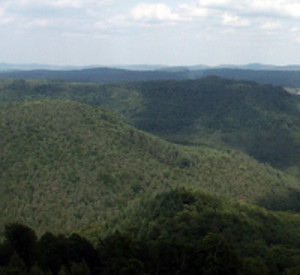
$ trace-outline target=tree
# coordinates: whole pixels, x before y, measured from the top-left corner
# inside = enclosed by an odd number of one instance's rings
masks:
[[[203,256],[201,260],[203,268],[203,274],[208,275],[233,275],[238,273],[241,267],[241,262],[237,254],[234,250],[232,245],[226,240],[222,234],[208,233],[204,238],[202,242],[202,250]]]
[[[71,275],[90,275],[90,271],[89,267],[86,262],[86,261],[83,260],[82,262],[78,263],[73,263],[71,267]]]
[[[23,260],[28,267],[32,266],[35,260],[36,254],[36,247],[37,237],[34,231],[30,228],[24,225],[17,223],[13,223],[5,226],[4,235],[6,241],[17,253]]]

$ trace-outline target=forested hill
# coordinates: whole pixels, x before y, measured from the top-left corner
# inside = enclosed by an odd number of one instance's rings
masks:
[[[107,243],[117,241],[124,243],[132,242],[131,247],[138,247],[137,244],[142,244],[152,252],[153,260],[156,264],[151,265],[149,273],[154,275],[158,270],[165,274],[210,274],[271,274],[278,275],[283,274],[296,275],[300,269],[299,258],[300,216],[290,213],[266,211],[262,208],[244,203],[231,201],[199,192],[193,192],[189,190],[179,189],[151,196],[133,205],[119,217],[113,224],[109,224],[109,232],[117,232],[106,237]],[[143,261],[143,253],[136,253],[137,260]]]
[[[181,79],[187,78],[188,77],[184,74],[176,72],[158,71],[137,71],[121,69],[109,68],[93,68],[91,69],[72,70],[68,71],[64,70],[59,71],[53,70],[43,70],[21,71],[16,71],[0,72],[0,77],[17,79],[21,78],[28,79],[61,79],[66,81],[81,82],[99,82],[103,83],[120,82],[142,81],[153,80]]]
[[[300,211],[299,198],[300,188],[295,180],[238,152],[175,145],[135,129],[127,125],[110,113],[98,107],[93,107],[73,101],[54,101],[44,100],[2,104],[0,111],[0,225],[14,221],[23,222],[42,232],[49,230],[59,230],[68,231],[77,229],[83,225],[96,222],[101,223],[138,198],[142,194],[153,193],[181,186],[204,190],[213,194],[221,194],[231,198],[244,200],[262,205],[271,209]]]
[[[156,80],[171,80],[198,79],[210,76],[216,76],[239,80],[248,80],[263,84],[267,84],[278,85],[286,87],[300,88],[300,73],[299,68],[294,70],[290,69],[286,70],[280,68],[272,70],[228,68],[214,68],[208,69],[204,68],[199,70],[192,68],[190,69],[186,67],[172,68],[172,67],[165,69],[142,71],[100,67],[101,68],[96,68],[65,70],[21,70],[0,72],[0,77],[4,78],[21,79],[59,79],[74,82],[96,82],[107,83],[143,81]]]
[[[300,71],[298,70],[292,71],[294,70],[257,70],[233,69],[229,69],[223,68],[225,69],[213,69],[200,71],[190,72],[190,78],[200,78],[210,76],[216,76],[233,79],[240,80],[247,80],[254,81],[261,84],[268,84],[277,85],[285,87],[296,87],[294,88],[300,87]]]
[[[60,274],[96,275],[105,274],[157,274],[172,275],[177,274],[200,275],[298,275],[300,268],[299,260],[300,254],[299,242],[300,234],[300,215],[286,212],[274,212],[242,202],[235,202],[219,197],[181,188],[145,197],[130,206],[112,222],[108,222],[106,226],[92,225],[81,229],[78,233],[69,234],[48,232],[38,237],[33,229],[21,224],[8,224],[4,230],[4,239],[0,243],[1,264],[0,268],[1,274],[20,274],[24,275],[41,274]]]
[[[300,101],[298,97],[290,95],[282,88],[269,85],[260,85],[253,82],[239,81],[211,77],[206,79],[190,81],[148,82],[142,84],[139,89],[143,108],[131,116],[132,124],[139,128],[162,136],[170,140],[187,143],[224,144],[231,147],[241,149],[262,162],[267,162],[276,167],[285,169],[294,165],[299,167],[300,161]]]
[[[167,81],[155,81],[114,84],[89,84],[69,83],[61,81],[49,81],[1,80],[0,85],[0,102],[7,102],[37,99],[70,99],[86,103],[90,105],[98,105],[106,108],[117,114],[125,121],[138,128],[155,134],[172,141],[189,144],[204,144],[214,146],[228,146],[242,150],[262,162],[266,162],[278,168],[288,170],[295,174],[299,173],[300,153],[300,102],[299,97],[288,94],[283,88],[266,85],[260,85],[254,82],[230,80],[216,77],[211,77],[199,80]]]

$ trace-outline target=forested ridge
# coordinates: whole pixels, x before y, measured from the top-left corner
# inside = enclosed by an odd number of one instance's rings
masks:
[[[106,84],[83,83],[70,83],[59,80],[0,80],[0,226],[2,230],[0,249],[0,274],[215,274],[298,274],[300,258],[299,243],[300,211],[299,156],[300,118],[299,97],[290,94],[280,87],[211,77],[202,80],[158,81]]]
[[[211,76],[217,76],[225,78],[240,80],[248,80],[263,84],[281,85],[279,86],[298,88],[300,87],[300,72],[298,66],[284,67],[257,67],[254,65],[253,67],[237,68],[220,68],[190,67],[168,67],[155,70],[145,70],[110,68],[104,67],[67,70],[49,70],[45,69],[25,70],[0,71],[0,77],[4,78],[19,79],[60,79],[71,82],[84,82],[107,83],[146,81],[169,80],[184,80],[205,78]]]
[[[0,245],[1,263],[0,271],[4,274],[169,274],[203,274],[236,275],[240,274],[251,275],[279,274],[297,275],[300,267],[299,262],[300,253],[299,246],[300,219],[299,214],[293,214],[285,212],[274,212],[242,202],[235,202],[219,197],[180,188],[154,195],[135,203],[96,234],[84,229],[79,232],[68,235],[64,234],[53,234],[48,232],[38,237],[33,229],[20,224],[7,224],[4,231],[4,239]]]
[[[300,192],[297,180],[234,150],[220,150],[204,147],[194,147],[175,145],[135,129],[124,123],[112,114],[99,107],[94,107],[72,101],[59,100],[29,101],[2,105],[0,113],[1,185],[1,223],[12,221],[22,221],[33,226],[41,232],[47,230],[73,230],[91,222],[101,222],[118,212],[141,194],[166,190],[179,186],[187,186],[201,190],[206,190],[214,194],[222,194],[232,198],[245,200],[262,205],[271,209],[300,211],[298,199]]]
[[[273,167],[285,170],[297,175],[297,168],[300,162],[300,98],[287,92],[282,88],[269,85],[260,85],[253,82],[228,80],[215,77],[200,80],[174,81],[156,81],[114,84],[90,84],[70,83],[52,80],[48,81],[2,80],[0,84],[0,102],[6,102],[41,99],[71,99],[91,105],[98,105],[110,110],[118,115],[121,119],[137,128],[160,136],[174,142],[189,144],[202,144],[235,148],[243,151],[257,159],[258,161],[271,164]]]

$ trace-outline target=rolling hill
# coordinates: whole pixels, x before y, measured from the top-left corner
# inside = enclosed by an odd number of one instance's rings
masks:
[[[0,102],[7,102],[42,99],[71,99],[91,105],[101,106],[117,114],[121,119],[137,128],[160,136],[174,142],[188,144],[203,144],[215,147],[228,147],[242,150],[262,163],[268,163],[277,168],[282,169],[300,177],[299,171],[300,159],[300,101],[299,97],[289,94],[282,88],[269,85],[260,85],[253,82],[229,80],[216,77],[211,77],[199,80],[171,81],[156,81],[114,84],[91,84],[69,83],[61,81],[49,81],[1,80],[0,85]]]
[[[269,211],[265,209],[242,202],[235,202],[214,196],[181,188],[161,193],[145,198],[131,206],[112,223],[108,227],[104,240],[126,241],[131,239],[133,244],[142,244],[150,250],[150,259],[157,264],[148,265],[147,273],[152,274],[159,273],[172,274],[217,274],[298,274],[300,252],[299,248],[300,216],[296,214]],[[144,254],[140,254],[136,257],[142,260]]]
[[[272,209],[300,211],[299,197],[300,189],[296,180],[239,152],[232,150],[220,150],[204,147],[196,147],[175,145],[135,129],[103,109],[68,100],[44,100],[42,101],[30,101],[2,104],[0,110],[0,193],[1,197],[0,208],[0,224],[16,221],[23,222],[32,226],[40,232],[48,230],[57,231],[71,231],[91,223],[101,223],[118,213],[142,194],[148,194],[183,186],[216,194],[221,194],[231,198],[249,201]]]
[[[47,232],[38,238],[34,229],[22,224],[10,224],[5,227],[4,233],[5,239],[0,241],[0,270],[2,274],[107,274],[158,274],[171,275],[178,274],[201,275],[269,275],[297,275],[300,269],[299,261],[300,257],[299,239],[300,235],[300,215],[286,212],[276,212],[242,202],[232,201],[225,198],[183,188],[177,188],[172,190],[150,195],[145,194],[104,225],[93,225],[81,229],[79,233],[67,234],[55,234]]]

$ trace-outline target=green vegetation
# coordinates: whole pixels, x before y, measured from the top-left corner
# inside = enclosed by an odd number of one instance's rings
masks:
[[[299,196],[300,189],[296,180],[266,165],[261,164],[249,157],[236,151],[174,145],[158,138],[137,130],[122,122],[112,114],[98,107],[94,107],[71,101],[30,101],[2,105],[0,112],[0,179],[1,209],[0,220],[2,225],[7,222],[19,221],[30,225],[42,232],[46,230],[72,230],[91,223],[101,223],[137,198],[140,194],[166,190],[179,186],[185,186],[208,191],[214,194],[222,194],[232,198],[245,200],[274,209],[300,211]]]
[[[106,225],[107,229],[96,235],[97,241],[94,247],[88,239],[93,236],[83,230],[81,232],[87,239],[74,233],[67,236],[63,234],[55,235],[48,232],[38,238],[32,229],[21,224],[8,224],[4,231],[4,239],[0,245],[0,270],[1,274],[131,274],[162,274],[171,275],[175,274],[224,275],[259,275],[270,274],[275,275],[298,274],[300,254],[299,244],[300,234],[300,214],[268,211],[260,207],[250,205],[244,202],[233,202],[223,198],[180,188],[143,198],[127,208],[124,212]]]
[[[137,128],[160,136],[173,142],[198,145],[203,144],[215,147],[235,148],[243,151],[261,162],[270,164],[274,167],[290,172],[300,178],[298,170],[300,163],[300,100],[298,96],[289,94],[282,88],[269,85],[259,85],[252,82],[227,80],[214,77],[205,79],[189,81],[157,81],[121,84],[74,84],[56,80],[46,81],[4,80],[0,81],[0,102],[6,102],[43,99],[71,99],[91,105],[98,105],[110,110],[118,115],[121,119]]]
[[[188,81],[161,81],[109,84],[91,84],[69,83],[59,80],[0,80],[0,226],[4,231],[0,238],[0,274],[201,274],[290,275],[299,273],[300,247],[300,198],[299,172],[300,158],[300,98],[278,87],[212,77],[207,79]]]

